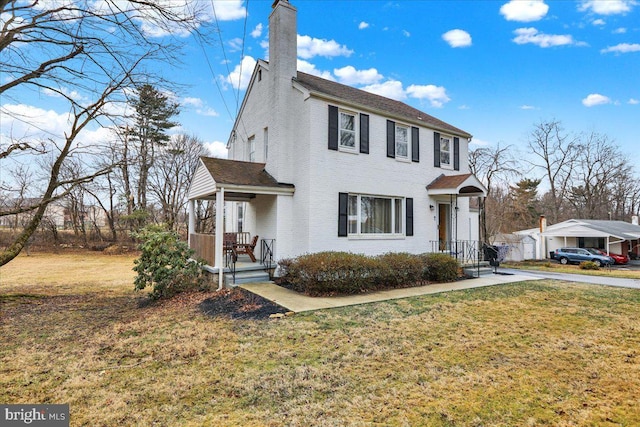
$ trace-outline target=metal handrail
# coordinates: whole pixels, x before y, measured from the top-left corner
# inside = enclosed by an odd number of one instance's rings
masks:
[[[480,273],[481,247],[480,242],[473,240],[453,240],[451,241],[440,240],[436,241],[430,241],[432,253],[445,253],[456,259],[459,263],[469,265],[474,269],[475,267],[478,277]]]
[[[225,242],[224,249],[225,256],[224,259],[224,266],[229,269],[230,274],[231,273],[233,284],[235,284],[236,272],[236,264],[238,259],[238,255],[232,242]]]
[[[265,268],[269,275],[269,279],[273,280],[272,271],[274,265],[273,261],[274,251],[275,239],[262,239],[261,244],[260,255],[261,263]]]

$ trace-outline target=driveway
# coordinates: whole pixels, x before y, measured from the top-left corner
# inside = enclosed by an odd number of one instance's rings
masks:
[[[514,274],[524,274],[535,277],[584,283],[630,288],[640,289],[640,279],[630,279],[583,275],[579,274],[558,273],[550,272],[544,272],[532,270],[518,269],[500,268],[499,272]]]

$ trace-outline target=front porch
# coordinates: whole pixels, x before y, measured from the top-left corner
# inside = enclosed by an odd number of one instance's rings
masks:
[[[274,259],[275,239],[257,239],[258,236],[253,236],[248,232],[226,232],[224,236],[222,251],[223,255],[221,265],[224,285],[228,287],[243,283],[255,281],[267,281],[272,279],[274,270],[276,266]],[[204,269],[213,274],[221,274],[220,267],[216,265],[215,247],[216,237],[215,233],[190,233],[189,238],[189,247],[195,251],[194,255],[195,259],[202,259],[205,263]],[[255,248],[251,248],[251,253],[240,253],[238,247],[250,246],[254,240],[258,240]]]

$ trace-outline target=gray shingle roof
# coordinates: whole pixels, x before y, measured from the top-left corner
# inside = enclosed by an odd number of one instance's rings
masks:
[[[622,221],[594,220],[580,219],[582,220],[576,220],[586,224],[591,228],[599,231],[611,233],[611,235],[629,239],[636,239],[640,238],[640,226]]]
[[[216,183],[221,184],[229,184],[262,187],[269,187],[290,188],[294,185],[280,183],[265,170],[265,164],[207,157],[200,157],[207,170]]]
[[[398,101],[355,88],[298,71],[296,81],[310,91],[330,96],[361,107],[373,110],[378,110],[389,114],[393,117],[398,117],[413,123],[419,123],[427,127],[437,130],[446,131],[461,137],[470,138],[471,134],[453,126],[402,102]]]

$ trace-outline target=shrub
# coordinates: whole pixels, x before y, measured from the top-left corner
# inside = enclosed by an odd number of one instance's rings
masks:
[[[422,273],[424,269],[423,260],[418,256],[407,253],[393,253],[389,252],[378,257],[380,264],[380,280],[382,287],[389,288],[398,288],[410,286],[422,281]]]
[[[451,282],[457,280],[458,276],[458,262],[449,255],[436,253],[422,254],[424,268],[422,278],[425,280],[436,282]]]
[[[167,298],[184,291],[206,288],[206,281],[202,268],[203,262],[190,260],[194,252],[188,246],[186,242],[180,240],[176,233],[164,230],[161,226],[149,226],[136,233],[132,233],[133,237],[141,241],[139,247],[141,254],[139,258],[135,260],[133,270],[138,273],[134,283],[136,290],[142,290],[149,286],[153,287],[150,297],[154,299]]]
[[[382,289],[406,287],[422,284],[423,280],[443,282],[456,280],[458,276],[458,264],[456,260],[447,255],[440,254],[414,255],[406,253],[388,253],[374,257],[344,252],[321,252],[305,255],[292,259],[287,259],[279,261],[279,269],[281,284],[293,290],[314,296],[320,295],[353,294]]]
[[[583,270],[598,270],[601,268],[595,262],[591,261],[584,261],[579,264],[579,268]]]

